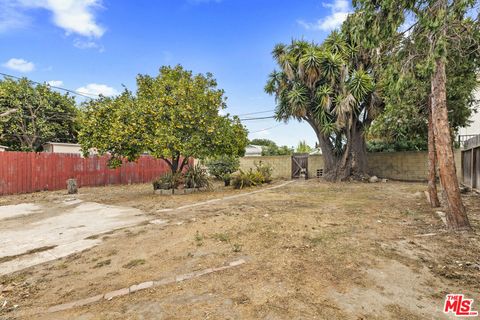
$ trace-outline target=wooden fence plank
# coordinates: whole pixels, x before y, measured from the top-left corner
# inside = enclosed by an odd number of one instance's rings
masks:
[[[66,179],[76,178],[80,187],[91,186],[101,186],[115,184],[145,183],[150,182],[170,170],[164,161],[150,156],[143,156],[136,162],[130,163],[124,162],[121,168],[111,169],[107,166],[108,156],[83,158],[79,155],[69,154],[15,152],[0,152],[0,195],[27,193],[46,190],[58,190],[66,188]]]

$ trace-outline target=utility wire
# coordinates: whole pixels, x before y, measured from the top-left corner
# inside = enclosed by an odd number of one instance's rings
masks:
[[[239,114],[235,115],[237,116],[245,116],[259,114],[274,112],[276,110],[274,109],[270,109],[272,110],[268,110],[256,112],[249,113]]]
[[[49,85],[52,88],[64,91],[80,96],[90,99],[98,98],[99,96],[100,95],[93,94],[81,93],[77,91],[61,87]],[[272,119],[275,117],[273,116],[267,116],[265,117],[252,117],[240,119],[242,121],[248,121],[268,119]],[[235,116],[243,116],[259,114],[267,113],[275,111],[272,108],[271,110],[267,110],[249,113],[239,114]],[[0,71],[0,75],[1,75],[7,78],[11,78],[19,80],[23,78],[19,77],[1,72]],[[41,85],[43,85],[47,82],[43,83],[42,83],[28,79],[29,82]]]
[[[49,85],[52,88],[64,91],[80,96],[91,99],[97,98],[100,96],[95,94],[81,93],[77,91],[65,88]],[[8,74],[7,74],[0,72],[0,76],[1,75],[5,77],[13,78],[19,80],[23,78],[15,76]],[[46,83],[42,83],[38,82],[28,79],[28,81],[36,84],[43,85]]]
[[[247,118],[239,119],[242,121],[259,120],[268,119],[273,119],[276,117],[274,116],[268,116],[264,117],[259,117]]]
[[[252,133],[257,133],[265,131],[272,129],[273,129],[282,125],[283,125],[283,123],[279,123],[281,124],[278,124],[274,126],[266,128],[263,129],[250,132],[248,133],[254,134]]]

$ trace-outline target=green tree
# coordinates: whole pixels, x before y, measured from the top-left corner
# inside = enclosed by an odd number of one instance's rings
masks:
[[[428,52],[428,42],[422,41],[422,35],[417,32],[413,32],[399,38],[398,45],[393,47],[387,63],[382,75],[381,85],[383,89],[382,97],[385,103],[385,110],[374,121],[368,132],[368,136],[373,149],[410,150],[427,150],[428,122],[428,104],[430,92],[430,77],[425,71],[426,57],[419,56],[415,59],[411,59],[408,67],[404,57],[413,55],[420,43],[424,46],[423,52]],[[448,115],[452,134],[457,132],[460,127],[467,126],[470,122],[469,118],[475,110],[477,102],[474,91],[478,84],[476,73],[471,71],[479,67],[479,52],[473,48],[471,43],[467,41],[458,42],[450,40],[447,44],[449,54],[446,59],[447,84],[446,82]],[[461,23],[468,27],[469,32],[478,36],[480,26],[470,19],[466,19]],[[448,29],[450,39],[463,31],[457,26]]]
[[[412,74],[411,70],[415,69],[428,79],[430,86],[426,103],[431,114],[429,129],[429,153],[430,175],[429,192],[436,197],[435,179],[435,155],[438,160],[440,179],[447,198],[449,210],[447,216],[447,223],[449,228],[455,230],[471,229],[462,201],[458,183],[453,155],[451,127],[449,121],[447,105],[448,100],[446,91],[448,82],[446,67],[449,57],[455,56],[455,50],[461,57],[470,51],[477,52],[479,47],[478,34],[472,27],[479,22],[468,24],[467,14],[477,2],[473,0],[456,1],[452,0],[433,0],[421,1],[403,0],[399,1],[383,0],[375,1],[359,0],[354,2],[357,12],[361,12],[364,20],[357,24],[357,36],[362,37],[365,44],[383,52],[399,40],[391,41],[397,38],[405,38],[410,42],[400,44],[405,48],[401,62],[405,71],[400,74]],[[409,25],[405,27],[406,17],[409,17],[408,21]],[[470,72],[475,73],[479,69],[475,68]],[[393,90],[399,95],[402,90]],[[466,45],[467,51],[462,50]]]
[[[201,159],[218,155],[242,156],[247,143],[247,132],[237,117],[220,116],[219,111],[225,108],[224,90],[217,89],[217,83],[211,74],[201,74],[193,75],[191,71],[184,70],[182,66],[162,67],[158,76],[138,75],[137,80],[137,90],[136,95],[126,89],[119,97],[111,98],[104,97],[86,104],[82,119],[82,129],[78,135],[83,151],[95,147],[100,154],[110,153],[111,157],[110,165],[114,167],[122,164],[121,159],[125,158],[129,161],[135,161],[142,153],[146,152],[167,162],[173,173],[182,171],[189,157]]]
[[[290,155],[293,153],[293,149],[287,146],[278,146],[274,141],[267,139],[254,139],[250,141],[250,144],[255,145],[262,146],[262,156],[269,156],[286,155]]]
[[[50,89],[49,85],[35,85],[27,79],[23,78],[17,81],[8,78],[0,82],[0,143],[15,151],[41,151],[43,144],[50,141],[55,142],[76,142],[78,126],[77,118],[78,114],[74,98],[67,94],[63,95]]]
[[[312,150],[312,148],[307,144],[305,140],[298,142],[298,144],[296,150],[297,153],[310,153]]]
[[[334,32],[320,45],[303,41],[294,41],[289,45],[280,44],[275,47],[272,54],[280,70],[272,72],[265,88],[266,92],[276,96],[276,119],[286,121],[293,119],[307,122],[315,132],[325,160],[325,177],[330,180],[344,180],[350,177],[362,179],[367,175],[367,161],[364,134],[382,104],[376,91],[375,76],[370,63],[371,57],[370,53],[361,49],[349,35],[350,29],[346,28],[340,32]]]
[[[269,139],[264,139],[258,138],[250,141],[250,144],[253,145],[265,146],[272,147],[278,147],[276,143],[273,141]]]

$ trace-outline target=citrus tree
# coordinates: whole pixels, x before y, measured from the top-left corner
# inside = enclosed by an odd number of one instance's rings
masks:
[[[182,171],[190,157],[201,159],[218,155],[226,155],[239,156],[243,155],[247,144],[247,131],[238,119],[220,115],[219,111],[225,108],[224,91],[217,88],[217,83],[211,74],[200,74],[194,75],[179,65],[175,67],[162,67],[156,77],[141,74],[137,78],[137,88],[136,95],[127,90],[115,98],[103,97],[85,104],[82,119],[82,128],[79,134],[79,140],[84,151],[94,148],[101,154],[111,154],[110,164],[113,168],[122,164],[122,157],[134,162],[141,154],[146,152],[167,162],[173,173]]]

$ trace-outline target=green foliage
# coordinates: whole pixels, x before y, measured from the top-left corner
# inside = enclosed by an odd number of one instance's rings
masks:
[[[0,82],[0,144],[7,146],[12,150],[31,151],[41,151],[43,143],[50,142],[76,142],[77,138],[78,123],[77,119],[78,111],[75,106],[75,99],[67,94],[63,95],[50,89],[49,85],[35,85],[27,79],[23,78],[17,81],[8,78]]]
[[[255,145],[262,146],[262,156],[270,156],[285,155],[289,155],[293,154],[293,149],[285,145],[283,146],[278,146],[274,141],[267,139],[254,139],[250,141],[250,144]]]
[[[274,141],[267,139],[261,139],[257,138],[250,141],[250,144],[253,145],[265,146],[272,147],[278,147],[276,143]]]
[[[387,66],[382,70],[382,79],[383,95],[386,106],[384,112],[376,118],[369,130],[370,139],[382,140],[385,144],[410,144],[414,149],[419,145],[423,146],[427,144],[428,102],[430,87],[429,67],[424,61],[416,61],[415,66],[407,67],[406,57],[413,55],[420,43],[424,44],[423,50],[428,51],[427,44],[422,40],[424,36],[420,34],[412,33],[409,38],[402,41],[402,45],[393,50]],[[452,132],[456,132],[459,128],[469,124],[469,118],[474,111],[477,102],[474,95],[474,90],[478,84],[475,70],[479,67],[479,53],[472,49],[468,42],[464,43],[448,42],[449,53],[446,59],[447,85],[447,102],[449,121]],[[479,32],[478,26],[474,26],[468,19],[462,22],[473,32]],[[450,38],[454,38],[455,34],[461,34],[460,30],[457,30],[453,27],[449,29]]]
[[[246,171],[244,171],[240,169],[238,173],[233,177],[232,181],[232,185],[237,189],[242,189],[247,187],[256,186],[262,184],[263,178],[263,176],[257,171],[250,169]]]
[[[154,190],[163,190],[176,189],[181,185],[184,183],[184,178],[182,173],[178,172],[174,173],[172,172],[168,172],[163,175],[154,181],[152,182]]]
[[[240,165],[240,161],[238,157],[232,156],[223,155],[216,157],[207,159],[206,164],[209,173],[219,179],[225,182],[225,186],[228,186],[230,184],[231,174],[237,171]]]
[[[439,0],[427,2],[417,1],[396,1],[384,0],[376,1],[360,0],[356,2],[357,30],[356,37],[359,41],[384,52],[381,59],[377,62],[383,99],[386,105],[385,110],[373,123],[368,134],[371,139],[381,140],[386,144],[409,144],[413,149],[426,144],[427,136],[428,100],[431,89],[431,76],[434,70],[436,58],[445,60],[447,77],[446,87],[449,122],[451,131],[456,132],[458,128],[468,125],[470,116],[475,110],[474,90],[478,85],[477,74],[480,58],[479,44],[480,38],[480,24],[467,16],[467,12],[473,7],[474,1],[455,1]],[[403,32],[406,27],[410,32]]]
[[[260,163],[256,164],[255,163],[256,171],[263,177],[261,183],[269,183],[272,181],[272,177],[273,168],[271,165],[264,163],[260,161]]]
[[[181,171],[190,157],[201,159],[211,156],[226,154],[234,156],[243,156],[247,142],[247,132],[237,117],[231,118],[219,114],[225,107],[224,91],[217,88],[217,83],[211,74],[199,74],[195,75],[179,66],[174,67],[162,67],[158,76],[138,75],[136,96],[127,90],[116,98],[101,98],[86,104],[79,138],[83,151],[96,147],[100,154],[110,153],[113,159],[124,157],[133,162],[144,152],[165,160],[174,172]]]
[[[371,140],[367,142],[367,152],[384,152],[407,151],[423,151],[427,150],[427,142],[424,138],[420,138],[416,140],[409,139],[407,140],[401,140],[390,143],[386,142],[382,140]]]
[[[352,161],[353,158],[366,158],[364,150],[364,132],[383,106],[376,84],[376,76],[372,61],[377,54],[374,50],[367,51],[350,37],[352,27],[332,32],[321,45],[301,40],[295,40],[289,45],[280,44],[275,47],[272,54],[280,71],[271,72],[265,88],[266,92],[275,96],[276,104],[275,116],[278,121],[298,120],[307,122],[315,131],[325,159],[326,176],[333,180],[346,178],[351,175],[363,176],[365,168],[356,165],[367,161]],[[354,142],[363,146],[353,148]],[[342,162],[347,164],[337,171]]]
[[[238,173],[233,177],[232,184],[234,188],[239,189],[260,185],[264,183],[269,183],[272,181],[271,176],[273,169],[270,165],[261,163],[259,164],[255,164],[256,167],[255,170],[251,169],[244,171],[240,169]]]
[[[298,143],[296,150],[297,153],[309,153],[313,150],[312,149],[304,140]]]
[[[193,166],[189,166],[184,175],[185,185],[186,188],[205,188],[210,186],[210,183],[208,177],[207,170],[203,168],[200,164],[198,164]]]

